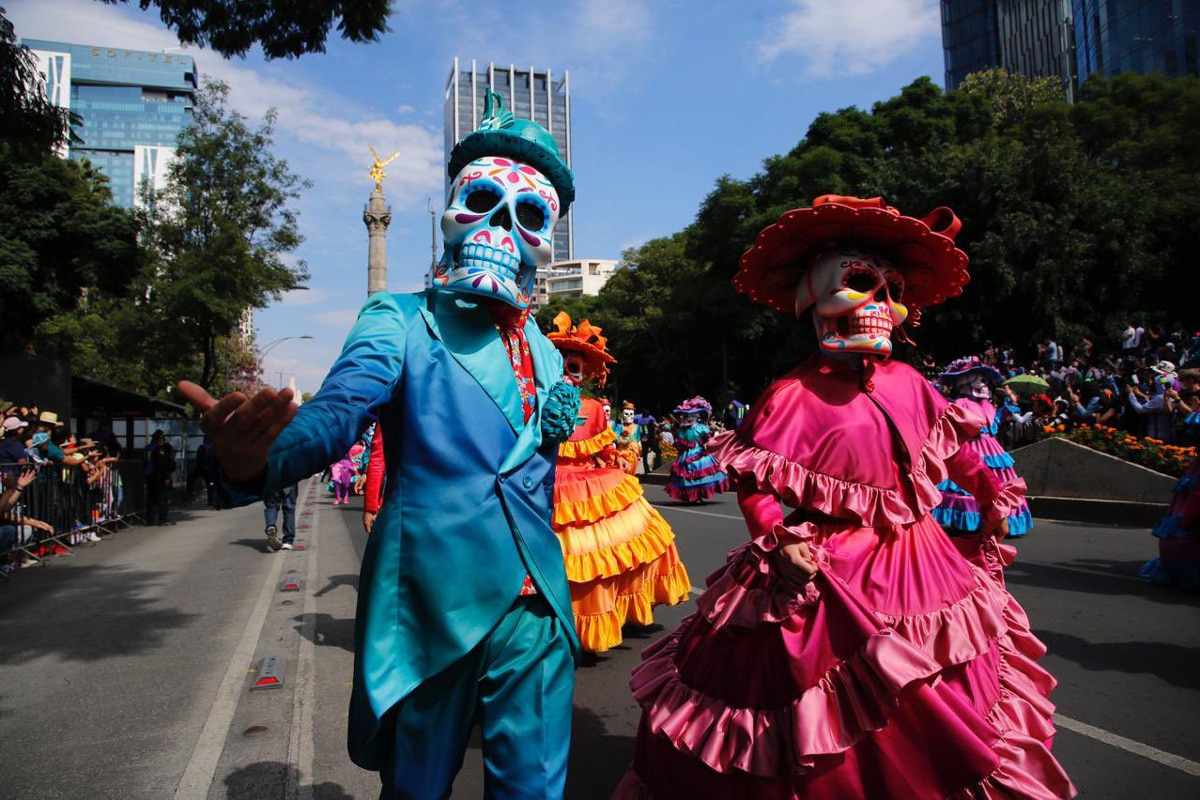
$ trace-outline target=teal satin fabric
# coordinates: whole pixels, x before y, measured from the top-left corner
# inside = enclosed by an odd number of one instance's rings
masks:
[[[508,611],[527,572],[562,625],[573,653],[578,649],[561,550],[550,524],[556,445],[542,441],[540,415],[549,391],[562,374],[561,356],[531,320],[526,329],[536,372],[537,410],[527,425],[522,419],[519,396],[503,345],[487,310],[442,291],[410,295],[377,294],[368,301],[322,387],[281,434],[270,452],[265,491],[314,473],[343,455],[376,412],[388,434],[384,444],[388,492],[363,556],[356,627],[357,648],[349,736],[350,757],[363,768],[379,770],[391,745],[390,732],[380,727],[385,714],[416,687],[470,652]]]

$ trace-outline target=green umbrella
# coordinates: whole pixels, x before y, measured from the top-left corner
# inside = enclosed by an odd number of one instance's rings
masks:
[[[1023,374],[1014,377],[1006,381],[1003,385],[1009,387],[1018,394],[1027,395],[1042,393],[1049,389],[1049,384],[1042,378],[1038,376],[1029,374]]]

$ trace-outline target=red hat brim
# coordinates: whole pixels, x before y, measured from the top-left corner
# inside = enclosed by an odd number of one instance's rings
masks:
[[[969,279],[967,255],[955,246],[953,238],[961,224],[949,208],[938,208],[924,219],[904,216],[878,199],[838,198],[863,205],[853,205],[818,197],[813,207],[796,209],[784,213],[778,221],[762,230],[753,245],[743,254],[738,272],[733,279],[735,288],[752,299],[785,313],[794,313],[797,285],[808,267],[809,260],[821,249],[836,242],[870,245],[891,258],[906,280],[906,290],[902,301],[911,308],[927,307],[961,294]]]
[[[547,335],[553,344],[561,350],[569,350],[581,353],[587,358],[600,366],[616,363],[616,359],[607,351],[571,335],[558,334],[553,332]]]

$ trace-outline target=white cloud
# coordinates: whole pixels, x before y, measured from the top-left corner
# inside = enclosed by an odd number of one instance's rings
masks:
[[[927,37],[937,35],[940,30],[939,4],[934,0],[873,0],[869,2],[830,2],[826,0],[790,0],[791,9],[770,25],[772,32],[758,44],[758,55],[767,62],[791,55],[800,57],[805,63],[804,72],[808,77],[829,77],[841,74],[858,75],[874,72],[913,50]]]
[[[233,108],[255,120],[268,108],[277,108],[279,135],[324,151],[328,163],[321,165],[306,164],[306,172],[333,174],[364,187],[368,185],[366,170],[371,161],[367,143],[389,152],[400,151],[402,155],[389,172],[389,199],[397,209],[420,205],[427,193],[440,191],[442,162],[440,131],[417,124],[401,124],[369,112],[336,95],[276,77],[243,61],[230,61],[211,51],[192,47],[184,48],[168,29],[140,19],[119,8],[91,0],[58,0],[52,4],[39,0],[16,0],[8,10],[18,36],[56,40],[64,38],[63,20],[71,20],[72,29],[87,34],[70,36],[92,44],[130,49],[183,51],[196,59],[200,76],[222,80],[231,86],[230,101]]]
[[[348,332],[355,322],[359,313],[360,307],[328,310],[320,312],[314,315],[314,319],[321,325],[329,327],[338,328]]]
[[[305,306],[318,305],[326,302],[329,298],[329,291],[318,288],[304,290],[295,290],[284,293],[282,299],[274,305],[297,306]]]

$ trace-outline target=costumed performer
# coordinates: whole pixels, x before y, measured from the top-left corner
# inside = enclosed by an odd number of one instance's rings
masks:
[[[653,624],[652,606],[660,604],[674,605],[687,598],[692,584],[679,557],[670,525],[644,497],[640,481],[620,468],[614,433],[605,420],[602,403],[591,397],[583,398],[577,425],[569,440],[560,445],[554,488],[553,525],[563,550],[578,635],[585,651],[600,653],[622,643],[622,627],[629,621],[643,626]],[[565,312],[554,317],[555,329],[548,336],[564,357],[564,378],[577,386],[603,387],[612,358],[601,329],[584,320],[575,325]]]
[[[1012,457],[996,438],[1006,418],[1021,411],[1007,398],[1003,398],[998,408],[992,405],[993,390],[1003,382],[1003,377],[998,370],[984,363],[975,355],[954,360],[939,376],[939,380],[950,394],[953,403],[986,420],[978,435],[966,442],[965,446],[975,450],[1000,484],[1011,484],[1018,478]],[[947,477],[937,485],[943,499],[932,511],[933,516],[952,537],[970,535],[979,531],[982,517],[980,506],[971,493]],[[1022,499],[1008,517],[1008,538],[1024,537],[1032,528],[1033,520],[1026,501]]]
[[[643,711],[633,766],[617,790],[618,798],[751,798],[809,800],[1071,797],[1075,789],[1050,752],[1053,678],[1034,662],[1045,649],[1031,634],[1024,614],[996,576],[964,559],[929,512],[939,501],[936,482],[948,475],[972,491],[984,509],[984,531],[999,536],[1024,487],[1018,482],[1003,486],[964,442],[974,437],[985,420],[946,400],[910,366],[888,359],[899,325],[960,291],[968,279],[966,255],[953,244],[960,223],[948,208],[921,219],[905,216],[879,199],[823,196],[765,229],[743,256],[734,285],[751,299],[797,317],[813,314],[819,352],[767,388],[739,429],[714,442],[713,454],[737,479],[738,496],[751,536],[710,579],[694,613],[672,634],[648,648],[631,682]],[[999,570],[996,540],[990,539],[989,563]]]
[[[636,475],[642,455],[642,447],[640,427],[636,420],[636,405],[631,401],[627,400],[623,402],[621,420],[618,425],[616,445],[622,468],[631,475]]]
[[[1200,592],[1200,458],[1196,458],[1175,486],[1167,514],[1151,531],[1158,540],[1159,556],[1143,565],[1140,572],[1142,578],[1159,585],[1173,585],[1191,592]]]
[[[475,724],[481,733],[486,798],[561,798],[571,734],[574,659],[579,651],[561,548],[549,522],[557,446],[575,427],[579,390],[561,381],[562,357],[527,315],[537,270],[552,259],[552,228],[574,199],[574,180],[546,129],[505,111],[498,95],[488,92],[481,127],[456,145],[449,160],[450,191],[442,226],[446,251],[432,273],[432,288],[413,294],[374,293],[362,309],[341,353],[315,397],[296,411],[289,392],[262,391],[252,401],[236,393],[216,402],[200,387],[185,383],[180,388],[202,410],[224,471],[242,503],[320,470],[351,446],[377,413],[385,430],[386,497],[369,537],[361,569],[348,743],[355,764],[381,773],[383,799],[448,797]]]
[[[711,406],[703,397],[697,396],[681,402],[673,411],[677,421],[674,438],[677,455],[672,465],[670,477],[666,486],[666,492],[676,500],[691,503],[699,503],[729,489],[728,479],[724,470],[705,449],[711,433],[705,421],[711,413]]]

